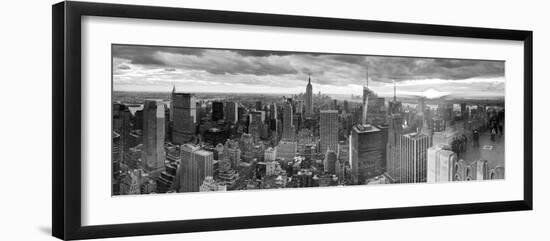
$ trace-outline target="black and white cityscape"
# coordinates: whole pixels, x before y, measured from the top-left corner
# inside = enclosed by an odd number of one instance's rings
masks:
[[[414,183],[439,183],[504,179],[505,108],[505,61],[380,56],[292,52],[261,50],[242,50],[132,45],[112,45],[112,195],[126,195],[317,187]]]

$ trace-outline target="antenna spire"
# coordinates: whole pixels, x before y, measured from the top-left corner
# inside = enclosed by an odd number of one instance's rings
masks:
[[[366,71],[366,86],[368,89],[369,77],[368,66],[367,64]]]
[[[311,74],[309,72],[308,74],[308,84],[312,83],[311,82],[311,77],[310,79]]]
[[[395,80],[393,80],[394,90],[394,99],[393,97],[395,103],[396,101],[396,85]]]

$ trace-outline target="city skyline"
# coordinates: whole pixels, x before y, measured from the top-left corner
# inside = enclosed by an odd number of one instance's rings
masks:
[[[414,58],[391,57],[351,56],[260,51],[193,49],[186,48],[140,49],[141,56],[123,47],[113,52],[113,63],[119,55],[131,59],[133,66],[122,65],[126,71],[140,65],[151,67],[153,72],[165,66],[176,57],[195,56],[189,60],[178,60],[184,67],[217,75],[285,76],[302,73],[284,72],[286,62],[257,64],[258,58],[274,57],[299,58],[309,55],[308,65],[312,66],[328,59],[355,64],[355,70],[348,68],[349,76],[365,73],[357,84],[362,88],[360,94],[347,92],[347,98],[336,98],[326,92],[314,93],[322,79],[316,83],[313,71],[308,70],[306,82],[289,78],[286,89],[302,89],[294,94],[273,94],[279,83],[262,89],[255,85],[256,93],[206,94],[193,90],[193,86],[182,87],[172,83],[171,92],[155,92],[153,87],[146,91],[112,92],[112,195],[119,195],[185,192],[198,192],[361,185],[447,182],[504,179],[505,106],[503,97],[494,99],[505,88],[489,91],[479,85],[489,81],[471,81],[472,76],[494,76],[501,72],[497,62],[474,61]],[[225,57],[225,53],[252,59],[238,67],[218,66],[199,61],[205,54]],[[325,68],[319,75],[331,75],[350,66],[336,64]],[[466,90],[473,93],[484,92],[479,98],[470,98],[457,92]],[[163,70],[156,74],[172,79],[175,70]],[[425,77],[444,76],[449,79],[444,82],[430,81]],[[381,83],[390,86],[391,95],[379,92]],[[433,85],[442,84],[455,92],[437,90]],[[219,86],[211,86],[211,93],[224,92]],[[349,79],[333,84],[349,87]],[[152,81],[153,85],[166,88],[162,81]],[[166,54],[175,55],[165,61],[160,58]],[[113,69],[113,80],[121,72]],[[395,70],[396,65],[404,68]],[[122,84],[114,82],[115,87]]]
[[[413,57],[373,56],[343,54],[304,53],[277,51],[249,50],[231,50],[196,48],[122,45],[113,45],[113,91],[142,91],[169,92],[174,85],[185,92],[204,93],[220,92],[225,93],[267,93],[294,94],[303,93],[303,86],[307,84],[309,75],[314,86],[313,93],[361,95],[367,68],[369,68],[369,87],[383,97],[393,96],[394,81],[398,89],[397,94],[401,96],[424,96],[428,98],[437,98],[443,96],[450,96],[458,98],[503,98],[505,81],[504,61],[490,60],[471,60]]]

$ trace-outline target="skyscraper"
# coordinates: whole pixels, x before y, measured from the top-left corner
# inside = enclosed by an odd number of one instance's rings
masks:
[[[283,129],[282,138],[283,140],[292,141],[295,139],[295,128],[293,122],[293,109],[292,105],[290,101],[286,101],[288,102],[283,103]]]
[[[181,146],[181,162],[178,168],[177,174],[178,190],[180,192],[195,192],[199,191],[199,187],[207,176],[213,176],[213,153],[205,150],[200,149],[200,147],[190,144],[185,144]]]
[[[362,120],[361,124],[367,124],[367,120],[368,106],[369,96],[370,92],[368,88],[368,69],[367,67],[366,74],[366,84],[367,85],[363,86],[363,98],[362,103],[363,105]]]
[[[443,145],[438,145],[429,148],[427,152],[427,182],[431,183],[440,182],[449,182],[453,180],[453,169],[454,165],[457,160],[457,155],[450,150],[446,150]]]
[[[183,144],[187,142],[192,141],[196,131],[197,116],[196,107],[196,100],[194,95],[186,93],[174,93],[173,96],[173,123],[173,128],[172,139],[175,144]]]
[[[332,174],[336,174],[337,156],[336,151],[334,151],[330,150],[326,152],[324,162],[323,161],[324,167],[324,171]]]
[[[394,93],[393,100],[389,102],[389,111],[390,115],[392,114],[396,114],[401,113],[402,109],[402,103],[399,101],[397,101],[396,94],[396,86],[395,81],[393,81],[394,87]]]
[[[170,103],[169,108],[170,114],[169,121],[173,121],[173,109],[174,111],[173,105],[175,97],[176,89],[175,85],[173,85],[173,87],[170,98]]]
[[[380,143],[381,157],[378,163],[375,163],[375,172],[378,173],[385,173],[387,170],[387,151],[388,137],[389,128],[387,124],[383,124],[379,125],[375,125],[380,131],[380,136],[381,140]]]
[[[308,78],[308,83],[306,87],[305,100],[305,113],[306,117],[311,117],[313,113],[313,101],[312,96],[313,98],[311,80],[310,75]]]
[[[143,150],[142,154],[144,169],[149,172],[153,172],[159,175],[164,167],[165,155],[164,149],[165,127],[165,114],[164,105],[161,100],[155,100],[149,99],[145,100],[143,112]]]
[[[403,120],[401,114],[391,114],[388,119],[389,120],[388,131],[387,156],[387,162],[386,166],[388,174],[393,181],[397,182],[399,181],[401,166],[400,167],[401,151],[401,138],[403,130]]]
[[[227,122],[230,123],[234,124],[237,123],[238,119],[238,104],[235,102],[226,102],[225,107],[225,111],[224,115],[226,119]]]
[[[400,173],[397,179],[402,183],[411,183],[426,182],[427,178],[427,151],[432,145],[432,137],[419,133],[410,133],[402,136],[401,139],[401,150]]]
[[[338,128],[339,124],[338,119],[338,111],[334,110],[320,110],[320,121],[319,125],[320,129],[320,149],[321,153],[325,154],[329,150],[336,152],[338,145]]]
[[[252,111],[251,110],[249,119],[250,121],[248,129],[249,134],[251,134],[254,139],[254,141],[259,141],[263,128],[264,128],[263,121],[264,112],[262,111]]]
[[[221,102],[213,102],[212,105],[212,119],[213,121],[217,121],[223,119],[224,115],[223,114],[224,110],[223,107],[223,103]]]
[[[122,158],[124,157],[124,153],[131,147],[130,143],[131,117],[131,113],[127,106],[123,104],[119,103],[113,103],[113,130],[120,135],[120,144],[121,150],[120,148]],[[138,127],[142,129],[142,126]]]
[[[380,129],[374,126],[366,124],[358,124],[353,127],[351,132],[350,143],[351,167],[352,177],[355,183],[362,184],[364,183],[366,179],[374,177],[382,174],[382,160],[381,162],[382,154],[382,138]]]
[[[262,102],[260,101],[256,101],[255,104],[255,110],[259,111],[262,110]]]

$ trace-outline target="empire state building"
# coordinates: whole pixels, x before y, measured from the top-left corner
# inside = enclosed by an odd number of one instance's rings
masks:
[[[313,105],[312,94],[312,90],[311,79],[309,75],[308,79],[308,83],[306,88],[305,99],[305,108],[306,106],[305,115],[308,117],[312,116],[313,112]]]
[[[363,125],[367,124],[367,120],[368,104],[369,99],[370,91],[368,87],[368,68],[367,66],[366,75],[366,84],[367,85],[363,86],[363,99],[362,104],[363,104],[362,123]]]

